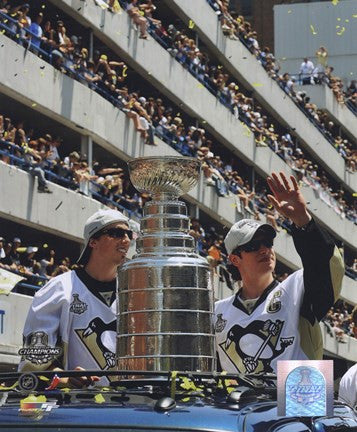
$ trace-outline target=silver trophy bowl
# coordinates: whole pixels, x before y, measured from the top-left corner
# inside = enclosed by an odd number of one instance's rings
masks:
[[[152,157],[148,158],[138,158],[128,162],[130,179],[135,188],[142,193],[149,193],[154,199],[161,198],[176,198],[188,192],[197,184],[200,173],[200,163],[197,159],[185,157]]]
[[[185,203],[176,199],[180,194],[186,193],[197,183],[200,173],[200,163],[196,159],[181,157],[153,157],[136,159],[129,162],[130,177],[134,185],[139,191],[149,193],[154,199],[145,204],[141,221],[141,230],[137,243],[137,253],[132,260],[125,263],[118,272],[118,323],[117,348],[118,368],[122,370],[169,371],[198,371],[211,372],[215,370],[215,355],[213,321],[213,292],[210,286],[209,267],[206,260],[196,253],[194,239],[189,234],[189,220]]]

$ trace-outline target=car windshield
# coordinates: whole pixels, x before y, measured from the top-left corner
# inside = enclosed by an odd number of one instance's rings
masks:
[[[127,428],[118,426],[108,427],[103,427],[99,428],[94,426],[95,427],[88,427],[88,426],[81,428],[76,427],[74,428],[70,426],[68,427],[54,426],[52,427],[41,428],[41,432],[97,432],[119,431],[124,432],[156,432],[159,430],[157,428],[153,429],[143,428]],[[206,429],[199,429],[195,428],[191,429],[179,429],[171,428],[169,429],[160,429],[160,432],[173,432],[177,431],[184,432],[190,432],[194,431],[201,432],[206,432]],[[39,427],[35,426],[32,428],[27,427],[23,428],[22,427],[18,428],[11,429],[12,432],[37,432]]]

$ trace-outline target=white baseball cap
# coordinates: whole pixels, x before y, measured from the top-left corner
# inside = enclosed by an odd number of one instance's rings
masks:
[[[275,229],[271,225],[258,221],[251,219],[242,219],[234,224],[226,236],[224,240],[225,246],[228,254],[231,254],[237,247],[245,244],[249,242],[253,237],[258,230],[259,230],[267,234],[275,239],[276,233]]]
[[[89,250],[88,245],[90,239],[97,233],[107,226],[112,224],[121,222],[129,224],[129,220],[124,214],[117,210],[104,210],[100,209],[95,213],[87,219],[84,229],[84,247],[77,261],[78,264],[84,264],[87,259],[87,255]]]

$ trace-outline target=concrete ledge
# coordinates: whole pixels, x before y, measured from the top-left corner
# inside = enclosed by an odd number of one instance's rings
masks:
[[[51,233],[78,242],[82,241],[83,229],[84,224],[88,217],[100,208],[107,208],[95,200],[60,186],[53,183],[48,183],[54,194],[37,193],[37,184],[29,174],[16,167],[0,162],[0,194],[2,198],[0,204],[0,213],[1,217],[26,225],[32,228]]]
[[[296,106],[294,102],[283,92],[276,82],[271,79],[245,46],[238,41],[233,41],[223,35],[217,16],[205,0],[165,0],[168,6],[186,23],[191,19],[195,24],[195,29],[202,40],[215,55],[220,62],[232,75],[237,77],[248,89],[252,91],[254,96],[264,108],[274,116],[284,126],[296,129],[294,133],[299,139],[303,145],[330,174],[343,183],[352,192],[357,190],[357,177],[346,172],[344,160],[318,130]]]
[[[339,124],[345,133],[349,135],[351,141],[355,142],[357,138],[357,117],[345,106],[338,103],[331,89],[325,85],[305,85],[303,86],[298,86],[297,90],[305,91],[310,98],[312,103],[316,104],[320,108],[328,112],[335,122]]]
[[[349,303],[356,305],[357,303],[357,281],[347,276],[344,276],[343,280],[343,284],[340,298],[348,302]]]
[[[357,361],[357,339],[348,336],[344,336],[345,343],[337,342],[337,340],[328,333],[326,326],[322,323],[319,324],[321,328],[323,336],[323,343],[324,349],[327,353],[335,355],[341,358],[349,360],[355,362]]]

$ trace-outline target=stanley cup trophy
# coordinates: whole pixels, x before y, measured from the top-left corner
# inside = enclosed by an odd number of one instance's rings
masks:
[[[118,272],[118,323],[117,348],[118,366],[119,370],[168,371],[194,371],[211,372],[215,370],[215,354],[213,324],[213,292],[209,282],[209,267],[206,260],[196,253],[193,237],[189,235],[189,221],[185,203],[178,200],[179,196],[186,193],[194,187],[198,180],[200,172],[200,163],[197,159],[182,157],[150,157],[134,159],[128,163],[132,183],[138,191],[149,193],[153,199],[145,204],[141,221],[141,232],[137,242],[137,253],[132,260],[125,263]]]

